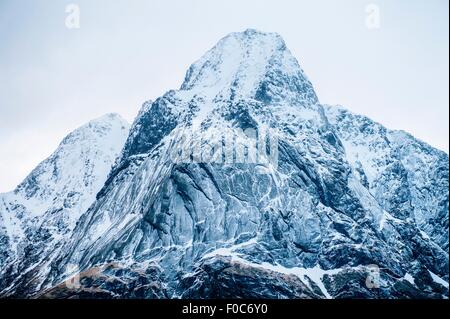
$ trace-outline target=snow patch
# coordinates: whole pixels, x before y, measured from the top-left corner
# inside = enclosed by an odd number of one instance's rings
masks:
[[[449,287],[449,282],[448,282],[444,280],[440,277],[429,270],[428,271],[430,274],[434,282],[435,282],[442,285],[443,286],[448,289]]]

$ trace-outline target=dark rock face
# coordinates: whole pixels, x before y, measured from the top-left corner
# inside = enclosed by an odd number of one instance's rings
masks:
[[[128,139],[123,150],[122,158],[127,158],[136,155],[147,153],[176,127],[177,123],[176,114],[173,113],[172,106],[178,102],[173,98],[173,94],[168,93],[163,97],[158,99],[152,104],[143,106],[144,109],[148,108],[148,110],[142,112],[135,121],[133,125],[133,134]]]
[[[227,36],[190,68],[180,90],[170,92],[154,102],[145,104],[132,127],[123,151],[96,200],[79,219],[73,232],[50,263],[45,275],[31,277],[39,288],[29,289],[23,282],[7,292],[7,296],[59,298],[421,298],[442,298],[448,294],[448,156],[402,132],[391,131],[364,117],[355,115],[339,108],[320,105],[311,84],[278,35],[249,30]],[[77,287],[61,283],[78,274],[80,278]]]
[[[100,267],[94,267],[82,272],[60,284],[37,295],[38,298],[47,299],[61,298],[66,299],[115,299],[119,298],[136,299],[158,299],[167,298],[164,286],[161,282],[165,281],[160,276],[159,268],[150,266],[146,269],[129,267],[124,268],[121,264],[109,263]]]
[[[306,284],[294,275],[285,275],[275,272],[261,269],[232,261],[226,258],[215,258],[201,264],[194,274],[190,276],[182,278],[179,289],[185,292],[180,298],[197,299],[213,298],[216,299],[229,298],[246,299],[259,299],[263,298],[270,299],[298,299],[325,298],[318,286],[311,281]]]

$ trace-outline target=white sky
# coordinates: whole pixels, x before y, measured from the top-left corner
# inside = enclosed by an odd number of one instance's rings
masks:
[[[51,154],[65,135],[85,122],[109,112],[117,112],[131,122],[145,100],[157,98],[168,90],[179,87],[189,66],[227,33],[252,28],[281,34],[311,80],[322,103],[341,104],[353,111],[366,115],[390,128],[403,129],[432,145],[448,152],[449,81],[448,0],[346,0],[270,1],[152,0],[144,1],[114,0],[66,1],[44,0],[0,0],[0,192],[12,190],[39,162]],[[365,26],[366,6],[371,2],[380,7],[380,28],[372,31]],[[80,6],[80,29],[67,29],[65,8],[70,2]]]

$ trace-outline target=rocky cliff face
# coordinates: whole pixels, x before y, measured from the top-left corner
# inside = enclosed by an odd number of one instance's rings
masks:
[[[364,117],[352,114],[340,108],[320,105],[309,81],[279,35],[248,30],[228,35],[190,67],[181,88],[144,105],[133,125],[122,152],[94,202],[80,218],[69,238],[48,265],[46,274],[36,279],[41,283],[34,289],[17,284],[10,294],[40,297],[220,298],[224,297],[261,298],[396,298],[417,297],[440,298],[448,295],[448,156],[402,132],[390,131]],[[75,277],[78,285],[69,284]]]

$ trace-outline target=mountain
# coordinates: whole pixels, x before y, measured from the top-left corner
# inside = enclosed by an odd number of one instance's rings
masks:
[[[95,199],[95,195],[103,185],[112,166],[124,145],[130,125],[117,114],[108,114],[82,126],[66,136],[52,155],[37,166],[13,192],[0,195],[0,290],[2,295],[14,294],[24,289],[39,289],[38,281],[49,272],[49,264],[59,252],[65,240],[69,239],[72,232],[81,215]]]
[[[180,90],[171,90],[158,99],[144,103],[131,128],[124,146],[107,179],[86,211],[81,210],[76,226],[45,267],[45,275],[31,277],[34,287],[24,281],[16,283],[2,295],[48,298],[399,298],[448,298],[448,155],[403,132],[389,130],[365,117],[353,114],[341,108],[320,104],[311,83],[279,35],[250,30],[228,35],[190,67]]]

